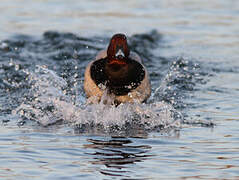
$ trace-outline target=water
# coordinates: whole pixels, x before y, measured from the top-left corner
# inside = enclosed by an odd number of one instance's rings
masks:
[[[239,118],[238,108],[239,86],[238,80],[239,68],[238,58],[239,36],[239,2],[234,0],[220,1],[213,0],[209,2],[204,0],[199,2],[186,0],[176,1],[129,1],[125,2],[117,1],[41,1],[13,0],[1,2],[0,33],[0,118],[1,124],[0,147],[0,179],[7,179],[171,179],[239,179],[239,173],[238,136]],[[106,47],[109,39],[115,32],[125,32],[129,37],[131,48],[140,54],[150,74],[152,86],[152,95],[147,104],[123,105],[116,107],[101,105],[87,105],[82,86],[85,67],[98,51]]]

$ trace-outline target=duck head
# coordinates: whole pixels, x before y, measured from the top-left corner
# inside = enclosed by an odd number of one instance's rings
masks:
[[[125,77],[128,75],[129,67],[128,68],[130,50],[129,49],[126,36],[123,34],[116,34],[111,38],[107,51],[107,59],[105,69],[106,73],[108,76],[110,82],[114,84],[118,84],[119,83],[123,80],[125,81]]]
[[[107,52],[108,63],[121,63],[125,62],[128,57],[129,57],[130,51],[128,45],[126,36],[123,34],[115,34],[111,39],[110,43],[108,47]]]

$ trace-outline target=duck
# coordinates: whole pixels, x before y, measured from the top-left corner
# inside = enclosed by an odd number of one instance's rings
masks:
[[[114,100],[109,103],[117,105],[123,103],[144,103],[150,97],[151,93],[151,86],[150,82],[149,75],[145,66],[144,66],[140,57],[136,52],[130,51],[128,44],[126,35],[120,33],[113,35],[106,50],[103,50],[98,53],[95,59],[88,64],[85,70],[84,79],[84,90],[87,97],[87,103],[95,104],[101,102],[105,94]],[[107,105],[107,102],[103,103]]]

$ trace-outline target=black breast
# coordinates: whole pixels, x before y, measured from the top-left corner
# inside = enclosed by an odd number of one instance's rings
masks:
[[[106,64],[107,60],[106,57],[105,59],[101,59],[94,62],[91,66],[90,71],[91,77],[95,83],[99,86],[101,84],[105,85],[108,88],[109,92],[119,96],[120,95],[124,95],[128,94],[131,90],[136,89],[141,83],[145,76],[145,72],[144,68],[141,64],[134,60],[128,59],[127,62],[127,69],[125,66],[121,67],[116,67],[114,66],[110,67]],[[111,76],[111,74],[117,74],[117,70],[119,72],[121,71],[125,73],[121,74],[120,73],[116,76]]]

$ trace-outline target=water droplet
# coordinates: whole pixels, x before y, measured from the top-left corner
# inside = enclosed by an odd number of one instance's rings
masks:
[[[17,72],[20,68],[19,64],[15,64],[15,69]]]

